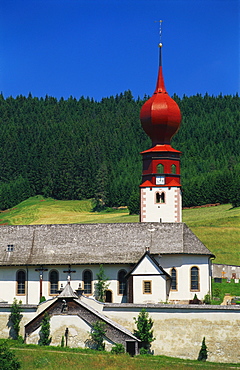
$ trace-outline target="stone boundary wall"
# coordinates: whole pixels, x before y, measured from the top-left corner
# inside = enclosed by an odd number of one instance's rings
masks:
[[[114,304],[106,304],[103,309],[103,313],[120,324],[133,331],[135,326],[133,318],[137,317],[142,308],[146,308],[154,322],[154,335],[156,339],[152,344],[152,349],[155,355],[163,355],[188,359],[197,359],[201,346],[204,335],[208,349],[208,360],[215,362],[225,362],[240,363],[240,332],[239,328],[240,324],[240,307],[232,306],[184,305],[138,305],[124,304],[120,305]]]
[[[142,308],[146,308],[154,322],[154,335],[156,339],[152,344],[152,350],[155,355],[164,355],[188,359],[196,359],[200,350],[203,337],[205,336],[208,349],[208,361],[232,363],[240,363],[240,348],[239,344],[240,340],[240,307],[236,306],[187,305],[153,304],[138,305],[130,304],[105,304],[102,313],[114,321],[133,332],[135,328],[134,317],[137,317]],[[0,338],[9,338],[9,333],[8,320],[10,312],[10,305],[4,305],[0,304]],[[32,319],[36,314],[36,310],[33,305],[31,308],[24,308],[20,334],[24,336],[24,325]]]

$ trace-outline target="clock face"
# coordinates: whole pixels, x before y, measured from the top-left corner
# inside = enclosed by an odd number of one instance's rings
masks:
[[[165,176],[156,176],[156,185],[164,185],[165,183]]]

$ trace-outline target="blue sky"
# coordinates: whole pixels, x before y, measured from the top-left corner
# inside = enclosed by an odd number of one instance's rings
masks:
[[[157,77],[158,61],[159,24],[153,22],[162,19],[163,69],[167,91],[171,96],[174,92],[180,96],[184,94],[189,96],[197,93],[214,95],[223,94],[234,94],[239,91],[239,72],[240,0],[27,0],[0,0],[0,89],[5,97],[21,95],[27,96],[30,91],[33,96],[43,97],[47,94],[59,98],[88,96],[96,100],[123,92],[130,89],[135,97],[153,94]]]

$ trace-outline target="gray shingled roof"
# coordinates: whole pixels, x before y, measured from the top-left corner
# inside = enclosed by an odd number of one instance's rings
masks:
[[[213,255],[191,231],[184,223],[122,223],[117,224],[75,224],[53,225],[36,225],[0,226],[0,265],[38,265],[67,264],[136,263],[141,257],[148,246],[151,254],[190,254]],[[7,251],[7,245],[13,245],[15,249],[11,252]]]

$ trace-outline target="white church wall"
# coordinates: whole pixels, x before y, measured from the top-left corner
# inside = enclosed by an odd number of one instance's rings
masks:
[[[19,300],[21,300],[23,304],[38,304],[40,299],[40,289],[39,272],[34,270],[40,266],[9,266],[9,267],[0,267],[0,280],[1,282],[0,299],[8,303],[12,303],[15,296]],[[119,303],[127,301],[125,296],[118,294],[118,272],[123,269],[124,270],[129,271],[130,267],[126,264],[122,265],[118,265],[104,265],[104,270],[105,274],[109,279],[109,285],[108,289],[112,291],[113,302]],[[47,300],[56,296],[56,294],[50,294],[50,289],[49,274],[53,269],[59,272],[59,281],[58,288],[66,285],[68,274],[63,272],[68,270],[68,265],[62,266],[57,266],[54,265],[45,267],[49,270],[43,272],[42,287],[42,294]],[[83,284],[83,273],[86,269],[92,271],[93,280],[92,283],[92,293],[90,296],[94,297],[95,285],[97,281],[97,275],[99,272],[99,265],[95,265],[73,266],[70,268],[76,272],[71,274],[71,285],[74,290],[79,289],[79,283],[82,288]],[[16,274],[18,270],[23,270],[26,272],[27,280],[25,286],[25,294],[17,294],[17,289]]]
[[[209,268],[209,256],[193,255],[164,255],[160,258],[156,257],[159,263],[168,274],[171,275],[171,270],[173,267],[176,269],[177,277],[177,290],[170,290],[169,301],[178,301],[189,300],[193,299],[194,295],[197,294],[197,297],[202,300],[206,294],[208,294],[211,290],[211,278],[209,275],[210,266]],[[191,290],[191,268],[195,266],[199,268],[199,290]]]
[[[164,303],[166,300],[166,284],[165,277],[158,275],[147,275],[147,274],[143,276],[134,276],[133,274],[133,301],[135,304],[140,303],[158,303],[163,301]],[[144,293],[144,282],[150,282],[151,286],[151,293]]]
[[[174,187],[169,188],[167,187],[151,187],[153,188],[148,187],[146,188],[141,188],[141,222],[182,222],[181,210],[182,204],[181,196],[181,192],[180,188]],[[165,194],[165,203],[156,203],[156,194],[157,192]]]

